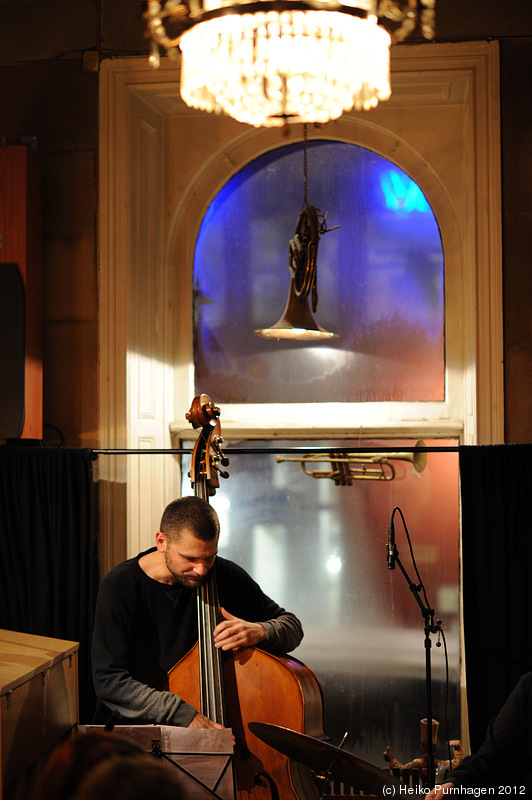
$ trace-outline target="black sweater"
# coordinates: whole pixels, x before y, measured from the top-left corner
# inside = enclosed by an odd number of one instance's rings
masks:
[[[122,723],[189,725],[196,710],[176,694],[158,690],[167,673],[191,648],[197,640],[197,612],[196,589],[177,585],[163,584],[147,576],[138,564],[145,552],[116,566],[102,581],[98,596],[92,646],[92,661],[93,679],[97,697],[104,705],[95,721],[104,723],[114,710]],[[233,615],[250,621],[263,623],[269,638],[260,644],[262,649],[278,653],[287,652],[298,646],[303,634],[299,620],[276,604],[242,568],[232,562],[217,556],[215,566],[220,604]]]
[[[493,787],[496,794],[508,797],[532,797],[532,671],[523,675],[510,695],[497,716],[489,725],[484,742],[478,752],[465,758],[444,780],[454,782],[456,787]],[[509,787],[504,790],[499,791],[499,787]]]

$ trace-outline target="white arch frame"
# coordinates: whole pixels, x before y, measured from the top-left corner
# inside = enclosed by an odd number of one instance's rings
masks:
[[[465,300],[469,293],[464,265],[466,259],[457,215],[446,188],[428,162],[403,139],[364,120],[343,115],[332,131],[310,131],[309,138],[344,142],[366,147],[391,160],[406,172],[423,190],[441,227],[445,260],[446,288],[446,372],[445,401],[441,403],[390,402],[282,404],[224,404],[224,429],[237,437],[329,438],[351,436],[366,438],[378,435],[449,437],[473,440],[476,432],[470,428],[476,418],[474,412],[467,421],[463,419],[464,397],[470,397],[474,403],[475,373],[462,365],[476,362],[473,351],[475,340],[474,321],[464,313]],[[169,234],[168,264],[185,264],[185,281],[181,271],[175,289],[178,307],[185,307],[192,293],[192,273],[193,251],[203,218],[212,200],[229,179],[253,159],[272,149],[269,131],[251,131],[248,136],[213,154],[209,170],[203,171],[191,185],[189,195],[176,206]],[[179,342],[181,367],[176,373],[181,408],[186,408],[186,391],[189,397],[194,391],[189,365],[194,362],[191,318],[185,332],[181,324]],[[170,426],[177,438],[186,438],[181,420]],[[464,319],[464,325],[455,325],[456,315]],[[290,142],[298,141],[301,136],[292,136]],[[284,144],[276,139],[275,148]]]

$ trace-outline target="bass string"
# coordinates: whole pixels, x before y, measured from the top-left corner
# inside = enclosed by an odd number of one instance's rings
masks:
[[[217,723],[227,726],[227,718],[223,678],[223,670],[222,653],[214,644],[214,630],[220,617],[215,566],[208,573],[204,582],[197,590],[198,624],[198,638],[200,654],[200,673],[202,708],[202,713]],[[195,494],[208,502],[208,495],[206,460],[203,457],[199,479],[194,483]]]

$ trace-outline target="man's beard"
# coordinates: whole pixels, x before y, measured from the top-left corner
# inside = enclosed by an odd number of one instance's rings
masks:
[[[166,551],[165,554],[165,564],[168,570],[174,577],[179,584],[187,588],[198,588],[205,582],[207,575],[197,578],[193,578],[183,573],[176,573],[172,570],[172,566],[169,560]]]
[[[178,583],[185,587],[190,588],[198,588],[204,584],[207,576],[204,576],[200,578],[194,579],[182,574],[176,574],[172,573],[177,580]]]

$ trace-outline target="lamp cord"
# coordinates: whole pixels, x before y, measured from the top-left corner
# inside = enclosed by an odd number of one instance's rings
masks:
[[[307,127],[307,123],[304,123],[303,127],[304,131],[303,165],[304,192],[304,196],[303,209],[308,205],[308,169],[307,152],[308,134]]]

